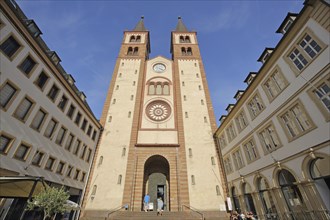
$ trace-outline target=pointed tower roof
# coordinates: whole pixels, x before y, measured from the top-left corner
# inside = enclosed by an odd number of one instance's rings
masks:
[[[147,30],[144,25],[144,16],[141,16],[141,19],[133,30],[134,31],[147,31]]]
[[[185,25],[184,25],[180,16],[178,17],[178,21],[175,31],[178,32],[188,32],[188,30]]]

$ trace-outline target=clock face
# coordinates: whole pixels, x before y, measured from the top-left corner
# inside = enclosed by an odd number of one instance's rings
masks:
[[[153,70],[158,73],[161,73],[165,71],[166,67],[164,64],[158,63],[153,66]]]

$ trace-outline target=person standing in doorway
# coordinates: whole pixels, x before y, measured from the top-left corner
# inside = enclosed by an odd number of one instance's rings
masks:
[[[144,201],[143,199],[144,203],[144,211],[147,212],[149,208],[150,197],[147,192],[145,196],[144,197]]]
[[[157,215],[161,215],[162,216],[163,209],[163,205],[164,205],[163,201],[161,197],[160,196],[157,200]]]

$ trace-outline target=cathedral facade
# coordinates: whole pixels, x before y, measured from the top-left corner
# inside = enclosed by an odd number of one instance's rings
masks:
[[[156,198],[161,196],[165,204],[165,211],[179,211],[186,207],[193,207],[199,210],[208,211],[216,211],[225,210],[225,182],[221,167],[220,159],[213,136],[217,126],[215,120],[206,78],[198,44],[196,32],[188,30],[179,16],[176,28],[171,34],[171,59],[160,56],[149,58],[150,50],[150,44],[149,31],[144,27],[143,17],[132,31],[125,31],[104,106],[100,122],[104,128],[95,157],[83,203],[86,212],[97,212],[116,209],[123,206],[132,211],[143,211],[143,197],[147,192],[156,209]]]

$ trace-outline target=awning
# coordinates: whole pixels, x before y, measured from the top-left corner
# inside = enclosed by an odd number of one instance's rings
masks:
[[[36,177],[16,176],[12,176],[10,177],[0,177],[0,197],[5,198],[26,198],[33,197],[38,194],[47,187],[47,183],[46,185],[42,177]]]

